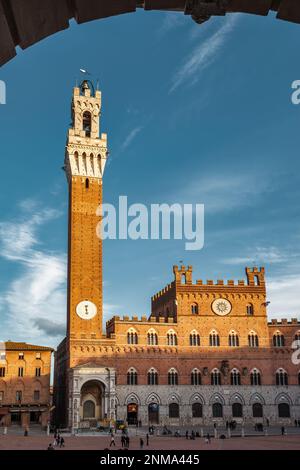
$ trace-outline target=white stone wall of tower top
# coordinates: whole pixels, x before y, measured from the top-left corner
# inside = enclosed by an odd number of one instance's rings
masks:
[[[65,160],[65,170],[69,181],[74,176],[78,176],[102,179],[108,154],[107,137],[106,133],[100,133],[100,121],[102,104],[100,91],[95,91],[95,96],[91,96],[91,89],[85,89],[82,94],[78,87],[75,87],[73,92],[72,111],[73,122],[71,127],[68,132]],[[83,128],[83,114],[88,111],[91,115],[91,131],[88,137]]]

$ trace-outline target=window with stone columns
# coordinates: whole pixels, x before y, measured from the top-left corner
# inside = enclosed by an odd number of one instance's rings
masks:
[[[221,374],[219,370],[217,369],[213,369],[211,373],[211,385],[217,386],[221,385]]]
[[[250,381],[252,386],[260,386],[261,384],[261,374],[259,370],[255,368],[251,371],[250,377]]]
[[[232,347],[239,347],[239,337],[237,333],[233,330],[229,333],[229,346]]]
[[[173,368],[169,370],[168,375],[168,385],[173,385],[171,386],[178,385],[178,371],[177,373],[176,369]]]
[[[288,384],[288,375],[286,371],[282,368],[281,368],[276,371],[276,385],[279,386],[287,386]]]
[[[231,372],[230,376],[231,380],[231,385],[236,386],[242,385],[241,384],[241,375],[238,369],[233,369]]]
[[[177,340],[177,336],[175,332],[176,331],[170,330],[167,334],[167,344],[170,346],[177,346],[178,342]]]
[[[147,341],[148,345],[155,346],[153,345],[158,345],[158,336],[155,330],[151,329],[153,330],[149,330],[147,336]]]
[[[158,385],[158,373],[156,369],[152,368],[148,371],[147,377],[148,379],[148,385]]]
[[[276,347],[284,347],[285,345],[285,339],[283,334],[279,331],[277,331],[273,336],[273,346]]]
[[[127,373],[127,385],[132,385],[130,386],[137,385],[138,383],[138,376],[137,372],[134,368],[130,368]]]
[[[130,345],[134,345],[138,344],[138,335],[136,331],[132,328],[128,330],[127,335],[127,343]]]
[[[248,336],[248,343],[249,347],[250,347],[254,348],[259,347],[259,340],[258,336],[254,331],[250,331],[250,332]]]
[[[201,385],[201,373],[199,369],[196,368],[192,370],[191,375],[191,385],[192,385],[196,386]]]
[[[199,333],[195,330],[193,330],[190,334],[190,346],[195,347],[200,346],[200,337]]]
[[[220,345],[220,339],[219,335],[216,330],[212,330],[209,336],[209,342],[210,346],[215,347],[219,347]]]

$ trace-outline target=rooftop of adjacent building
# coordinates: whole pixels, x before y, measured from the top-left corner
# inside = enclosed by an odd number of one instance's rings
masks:
[[[51,347],[35,345],[24,342],[16,342],[9,340],[1,344],[5,345],[4,346],[5,351],[49,351],[53,352],[55,350]]]

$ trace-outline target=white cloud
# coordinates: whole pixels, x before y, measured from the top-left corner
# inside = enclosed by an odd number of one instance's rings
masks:
[[[141,131],[143,128],[142,126],[138,126],[131,130],[131,131],[126,138],[122,144],[121,147],[122,150],[125,150],[132,142]]]
[[[47,252],[39,248],[38,228],[61,215],[59,211],[51,209],[46,209],[27,214],[27,219],[21,217],[18,222],[0,222],[0,256],[7,260],[18,264],[18,276],[12,280],[5,291],[0,293],[0,310],[2,319],[1,335],[6,339],[30,341],[48,345],[55,345],[64,333],[66,313],[66,254]],[[29,206],[25,203],[24,210],[28,212]]]
[[[175,74],[172,80],[172,84],[169,92],[171,93],[177,89],[180,86],[186,82],[191,83],[196,83],[202,71],[212,64],[216,59],[218,54],[221,50],[230,33],[231,33],[240,15],[234,14],[236,15],[231,15],[226,18],[222,27],[218,29],[215,33],[202,43],[194,48],[192,52]]]
[[[267,299],[271,302],[269,308],[269,317],[278,318],[300,318],[300,302],[299,298],[300,286],[300,273],[297,274],[288,274],[272,278],[267,283]]]

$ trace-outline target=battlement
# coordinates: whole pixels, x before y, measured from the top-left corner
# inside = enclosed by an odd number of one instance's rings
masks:
[[[263,267],[259,268],[255,267],[252,268],[246,267],[245,272],[246,270],[247,281],[243,280],[233,281],[235,280],[230,279],[226,281],[221,279],[215,281],[210,279],[205,282],[201,279],[197,280],[194,284],[192,278],[193,269],[191,265],[187,267],[183,266],[179,267],[174,265],[173,270],[175,278],[175,282],[176,286],[193,285],[206,287],[217,286],[224,287],[222,286],[227,286],[231,287],[236,286],[265,286],[265,268]]]
[[[289,326],[296,325],[300,325],[300,321],[296,318],[288,319],[285,318],[281,319],[271,319],[268,323],[269,326],[282,326],[291,325]]]
[[[174,318],[172,317],[160,317],[152,316],[152,315],[148,317],[146,315],[142,315],[139,319],[139,317],[134,315],[135,316],[130,317],[125,315],[126,316],[121,317],[119,316],[115,316],[106,322],[106,328],[108,329],[112,327],[115,323],[133,323],[131,324],[142,323],[174,323]]]
[[[158,299],[172,290],[174,286],[174,283],[170,283],[160,291],[153,295],[151,298],[152,301],[158,300]]]

